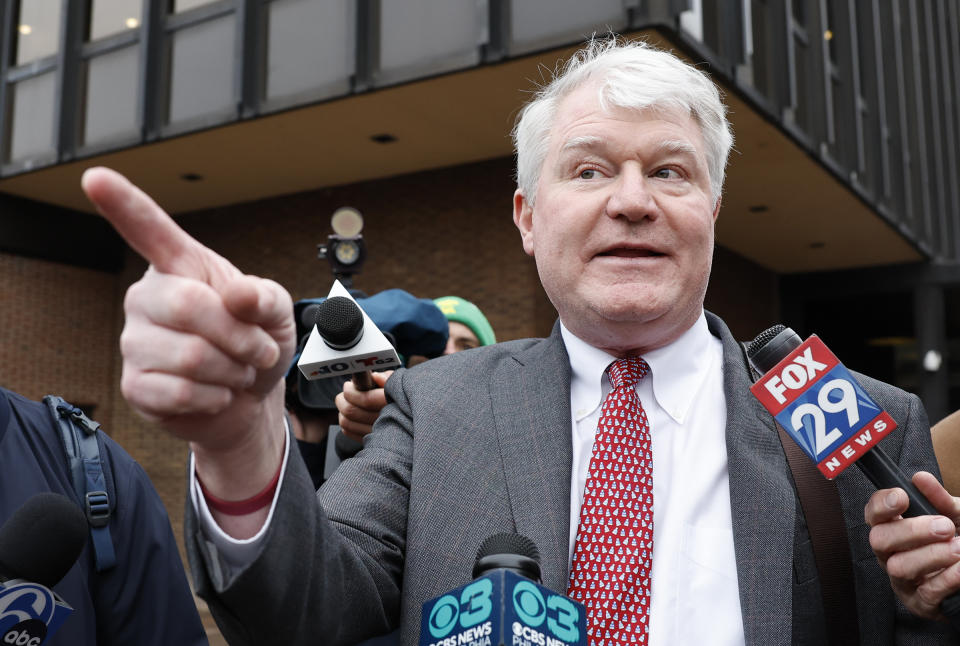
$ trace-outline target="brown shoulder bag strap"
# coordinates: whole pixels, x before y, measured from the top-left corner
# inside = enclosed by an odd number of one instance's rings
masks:
[[[856,592],[848,537],[839,493],[835,482],[824,477],[811,460],[781,426],[776,422],[779,437],[791,471],[810,537],[821,588],[828,641],[830,646],[847,646],[860,644],[858,621],[850,621],[850,608],[856,608]],[[740,344],[754,380],[760,378],[747,358],[745,346]]]

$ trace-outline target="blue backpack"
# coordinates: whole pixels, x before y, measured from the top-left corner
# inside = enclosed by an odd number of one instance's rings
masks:
[[[114,501],[110,498],[101,453],[99,436],[100,424],[87,417],[81,409],[54,395],[47,395],[43,399],[58,430],[67,459],[73,486],[88,521],[97,570],[101,572],[116,566],[116,558],[109,525]]]

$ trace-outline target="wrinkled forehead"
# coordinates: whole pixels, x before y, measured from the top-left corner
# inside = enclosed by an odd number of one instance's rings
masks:
[[[590,127],[594,125],[601,126],[609,122],[633,122],[637,129],[642,129],[645,121],[667,121],[678,125],[682,131],[686,131],[686,136],[675,136],[663,141],[663,146],[680,152],[695,153],[702,156],[705,152],[705,140],[702,126],[689,109],[675,103],[668,102],[640,105],[622,105],[604,97],[597,82],[572,90],[558,102],[548,137],[548,149],[557,152],[571,148],[598,143],[598,136],[589,134]]]

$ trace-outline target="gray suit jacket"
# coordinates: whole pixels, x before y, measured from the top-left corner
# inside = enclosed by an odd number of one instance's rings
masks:
[[[568,358],[557,327],[548,339],[516,341],[451,355],[396,374],[387,385],[391,400],[360,455],[343,463],[315,498],[311,478],[293,450],[271,524],[258,559],[239,571],[224,568],[219,555],[198,531],[195,514],[188,504],[186,525],[187,547],[198,592],[206,599],[230,644],[353,644],[400,626],[402,644],[417,644],[422,603],[468,581],[479,542],[495,532],[516,531],[531,538],[540,549],[544,585],[561,592],[566,589],[572,452]],[[751,383],[742,350],[720,319],[708,314],[710,329],[723,343],[730,490],[741,606],[747,645],[825,644],[818,578],[807,532],[773,420],[748,391]],[[855,467],[838,477],[855,571],[860,632],[863,645],[951,643],[946,627],[911,618],[896,600],[868,544],[862,509],[873,488]],[[917,397],[865,377],[862,385],[900,426],[882,445],[908,474],[923,468],[937,473],[925,414]]]

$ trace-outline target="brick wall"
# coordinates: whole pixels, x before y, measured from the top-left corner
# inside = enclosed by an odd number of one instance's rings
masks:
[[[69,266],[59,263],[0,253],[0,384],[36,400],[49,393],[62,395],[72,402],[95,405],[95,416],[108,421],[113,413],[113,400],[109,386],[115,379],[113,359],[117,337],[116,306],[118,281],[114,274]]]

